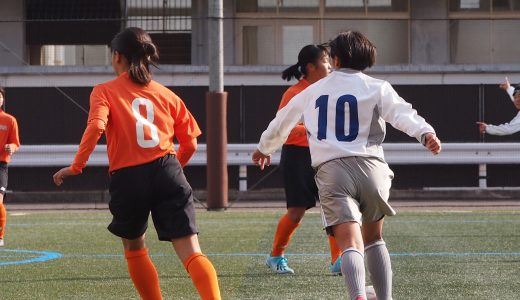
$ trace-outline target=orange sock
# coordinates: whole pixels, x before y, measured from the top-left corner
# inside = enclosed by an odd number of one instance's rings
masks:
[[[274,238],[273,247],[271,252],[271,256],[282,256],[285,250],[288,246],[290,240],[292,236],[299,224],[300,223],[295,223],[289,218],[287,214],[285,214],[280,218]]]
[[[331,264],[334,264],[339,256],[341,255],[341,250],[337,244],[336,239],[332,236],[329,235],[328,237],[330,249],[331,259]]]
[[[4,235],[5,227],[6,225],[7,215],[5,207],[3,204],[0,204],[0,239],[3,239]]]
[[[190,274],[192,281],[197,289],[202,300],[219,300],[221,299],[219,286],[216,271],[213,265],[207,257],[201,253],[194,253],[183,263],[188,273]]]
[[[162,300],[162,298],[158,275],[155,267],[148,254],[148,250],[144,248],[137,250],[125,250],[125,257],[127,261],[130,276],[139,294],[143,300]]]

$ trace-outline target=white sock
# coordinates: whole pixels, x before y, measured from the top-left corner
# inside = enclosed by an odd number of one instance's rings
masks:
[[[342,260],[341,265],[341,269],[350,298],[351,299],[355,299],[359,296],[363,296],[366,300],[365,283],[365,276],[364,255],[358,250],[354,248],[349,248],[345,250],[341,253]]]
[[[383,240],[378,240],[365,247],[365,253],[367,261],[367,268],[377,296],[377,300],[392,300],[392,274],[391,263],[389,253],[385,243]]]

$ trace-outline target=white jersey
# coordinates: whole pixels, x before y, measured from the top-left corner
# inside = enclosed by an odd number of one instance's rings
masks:
[[[340,69],[308,87],[293,98],[284,108],[280,110],[263,133],[257,149],[264,154],[271,154],[283,145],[293,127],[299,122],[302,116],[307,130],[312,161],[312,165],[316,167],[325,162],[336,158],[353,156],[376,157],[384,160],[382,145],[386,132],[385,121],[390,123],[395,128],[421,141],[422,135],[429,132],[434,133],[434,129],[405,101],[399,96],[388,82],[373,78],[359,71],[348,69]]]
[[[508,123],[503,124],[499,125],[487,125],[486,128],[486,133],[490,134],[491,135],[509,135],[517,132],[520,131],[520,110],[515,117]]]

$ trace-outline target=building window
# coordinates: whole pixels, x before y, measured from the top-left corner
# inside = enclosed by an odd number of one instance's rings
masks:
[[[499,12],[509,12],[520,11],[520,0],[450,0],[450,12],[483,12],[488,13]]]
[[[275,64],[275,54],[272,50],[272,45],[274,33],[274,28],[271,26],[243,26],[243,64],[250,65],[268,65]]]
[[[355,12],[362,12],[366,14],[370,12],[405,12],[409,11],[408,4],[408,0],[327,0],[325,6],[325,12],[346,12],[350,13]]]
[[[348,30],[354,30],[359,31],[366,35],[374,44],[377,50],[377,56],[376,60],[378,65],[405,64],[409,63],[409,48],[408,43],[409,39],[408,28],[408,20],[329,20],[324,22],[324,26],[325,36],[327,41],[333,38],[340,32]]]
[[[151,33],[182,32],[191,32],[192,25],[191,22],[191,0],[126,0],[127,27],[139,27]]]
[[[458,64],[502,64],[517,63],[520,50],[520,40],[516,39],[517,34],[517,29],[520,28],[520,0],[451,0],[449,5],[450,9],[450,53],[451,63]]]
[[[265,13],[288,12],[309,12],[318,13],[320,4],[320,0],[240,0],[236,2],[236,11],[239,13]]]
[[[450,11],[454,12],[455,11],[489,11],[490,9],[490,0],[451,0],[450,3]]]
[[[93,66],[94,65],[108,65],[111,61],[111,56],[109,48],[105,45],[44,45],[41,47],[40,60],[41,65],[54,66],[77,65]]]
[[[357,30],[366,35],[376,46],[378,50],[377,64],[405,64],[409,62],[409,0],[328,0],[324,1],[316,0],[236,0],[237,32],[242,38],[237,47],[241,56],[237,57],[236,64],[265,64],[282,64],[287,65],[296,63],[295,59],[300,49],[307,44],[327,42],[341,31],[350,30]]]
[[[516,37],[518,33],[516,28],[520,28],[520,20],[453,20],[450,25],[450,44],[451,62],[457,64],[506,64],[518,62],[518,53],[520,53],[520,42]]]
[[[296,63],[298,59],[298,55],[302,47],[309,44],[313,44],[313,27],[304,25],[302,26],[293,26],[289,25],[287,26],[282,26],[282,64],[287,65],[291,65]]]
[[[298,54],[302,47],[309,44],[318,43],[317,35],[318,21],[288,20],[279,20],[275,21],[265,20],[239,20],[236,25],[237,30],[241,33],[242,38],[237,40],[237,64],[252,65],[286,65],[296,63]]]

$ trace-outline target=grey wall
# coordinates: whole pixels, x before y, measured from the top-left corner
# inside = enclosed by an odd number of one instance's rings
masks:
[[[2,0],[0,3],[0,18],[1,22],[0,31],[0,57],[0,65],[5,66],[11,66],[24,65],[24,61],[26,61],[25,55],[25,29],[23,21],[24,17],[24,1],[14,0]]]
[[[449,22],[447,19],[448,9],[446,0],[415,0],[410,2],[411,6],[411,64],[449,64]]]

